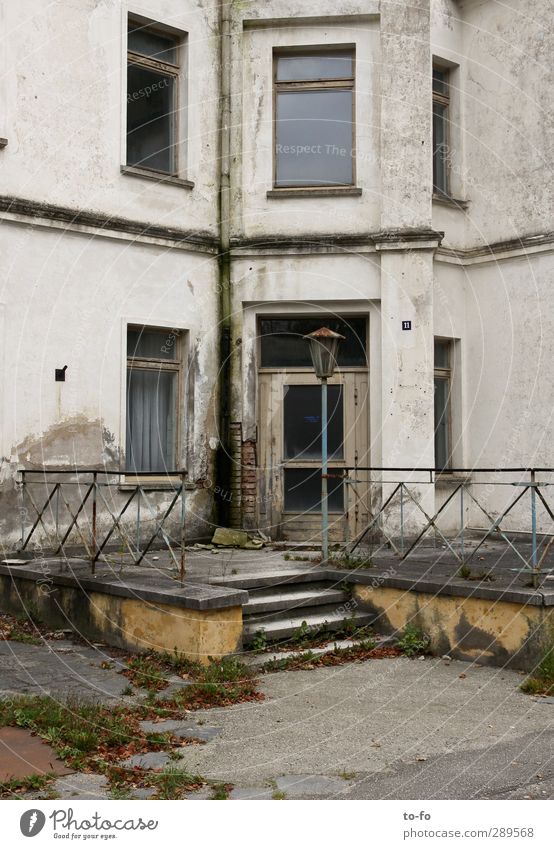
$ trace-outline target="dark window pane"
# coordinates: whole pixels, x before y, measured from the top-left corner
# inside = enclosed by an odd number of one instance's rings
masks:
[[[326,55],[318,55],[314,54],[277,56],[277,82],[298,81],[310,81],[328,79],[349,79],[353,77],[353,55],[351,51],[330,52]]]
[[[445,378],[435,377],[434,386],[434,405],[435,427],[435,467],[438,469],[448,468],[450,464],[449,413],[449,391],[450,381]]]
[[[435,341],[434,346],[434,362],[435,368],[450,368],[450,342]]]
[[[174,372],[135,368],[129,368],[127,372],[127,420],[126,465],[127,471],[136,472],[165,472],[174,470],[175,462],[175,407],[177,374]]]
[[[165,359],[174,360],[178,359],[178,354],[177,345],[178,339],[176,331],[168,330],[141,329],[137,328],[135,329],[129,329],[127,333],[127,353],[128,357],[144,358]]]
[[[157,60],[173,64],[177,64],[176,47],[176,40],[170,36],[155,32],[143,27],[138,26],[136,27],[130,27],[128,33],[128,49],[133,52],[138,53]]]
[[[448,72],[433,67],[433,92],[434,92],[443,96],[448,96]]]
[[[322,316],[318,318],[294,319],[261,319],[260,324],[261,348],[261,366],[268,368],[313,368],[308,343],[302,337],[324,326],[342,335],[346,338],[339,344],[338,365],[343,368],[354,367],[367,367],[366,344],[366,319],[362,317],[344,318],[329,316]]]
[[[446,106],[435,102],[433,105],[433,184],[435,190],[444,193],[448,193],[448,152],[447,133],[448,111]]]
[[[174,133],[174,99],[175,77],[147,68],[129,63],[127,85],[127,164],[152,169],[166,173],[175,173]]]
[[[276,186],[327,185],[351,185],[353,181],[352,138],[353,90],[328,89],[320,90],[278,92],[276,110]]]
[[[284,426],[285,460],[316,460],[322,458],[321,423],[321,386],[312,386],[297,385],[284,387]],[[343,457],[343,442],[344,436],[343,395],[341,386],[328,386],[328,459],[338,459]]]
[[[284,508],[286,512],[302,513],[321,512],[321,469],[295,469],[284,469]],[[344,511],[344,502],[343,483],[342,479],[328,478],[328,497],[329,511],[341,513]],[[331,474],[341,474],[342,470],[338,469],[332,469]]]

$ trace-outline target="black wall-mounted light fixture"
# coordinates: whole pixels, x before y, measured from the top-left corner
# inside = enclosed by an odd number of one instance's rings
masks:
[[[55,371],[55,381],[58,382],[65,382],[65,373],[68,367],[66,364],[63,368],[56,368]]]

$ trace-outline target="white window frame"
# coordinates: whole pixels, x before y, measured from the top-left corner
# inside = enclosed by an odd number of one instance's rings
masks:
[[[162,20],[154,20],[145,16],[139,9],[124,6],[122,10],[121,27],[121,75],[120,170],[123,174],[153,180],[159,183],[172,183],[188,188],[193,188],[193,183],[187,179],[188,159],[188,32],[174,27]],[[175,171],[171,174],[161,171],[127,164],[127,70],[129,54],[128,47],[128,28],[131,21],[154,31],[174,37],[177,43],[178,61],[171,72],[177,74],[175,101]],[[159,69],[166,73],[165,69],[160,66],[168,63],[159,63],[141,55],[138,64],[159,65]]]

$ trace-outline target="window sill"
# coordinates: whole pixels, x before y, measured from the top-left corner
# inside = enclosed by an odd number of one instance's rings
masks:
[[[328,187],[293,187],[277,188],[267,191],[267,198],[271,199],[288,198],[321,197],[354,196],[361,196],[363,190],[359,187],[353,186],[330,186]]]
[[[435,203],[464,211],[468,208],[469,204],[467,200],[456,199],[450,196],[434,192],[432,198],[433,203]]]
[[[185,179],[155,171],[127,165],[121,165],[121,173],[125,175],[151,180],[157,183],[168,183],[189,189],[193,189],[195,184],[191,181]]]
[[[470,482],[472,477],[471,473],[455,472],[446,470],[435,473],[435,483],[439,485],[458,484],[465,482]]]

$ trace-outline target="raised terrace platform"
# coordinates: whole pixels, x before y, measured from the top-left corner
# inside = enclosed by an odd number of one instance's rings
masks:
[[[506,665],[530,671],[554,642],[554,584],[545,561],[538,588],[531,586],[531,576],[504,543],[490,542],[483,546],[470,570],[461,577],[459,564],[450,550],[422,546],[404,562],[387,550],[371,556],[368,551],[357,552],[360,561],[344,561],[343,568],[318,566],[318,552],[304,550],[284,551],[279,546],[258,551],[200,549],[187,551],[187,575],[183,585],[168,550],[151,551],[141,566],[134,566],[129,556],[116,554],[98,562],[94,577],[86,560],[77,558],[24,559],[16,556],[0,564],[0,610],[15,613],[30,611],[56,628],[73,628],[88,637],[133,650],[176,650],[201,661],[247,649],[257,636],[275,644],[289,640],[299,628],[313,632],[324,626],[326,631],[342,631],[346,622],[352,631],[371,624],[379,633],[393,634],[413,623],[430,635],[432,652],[492,665]]]

